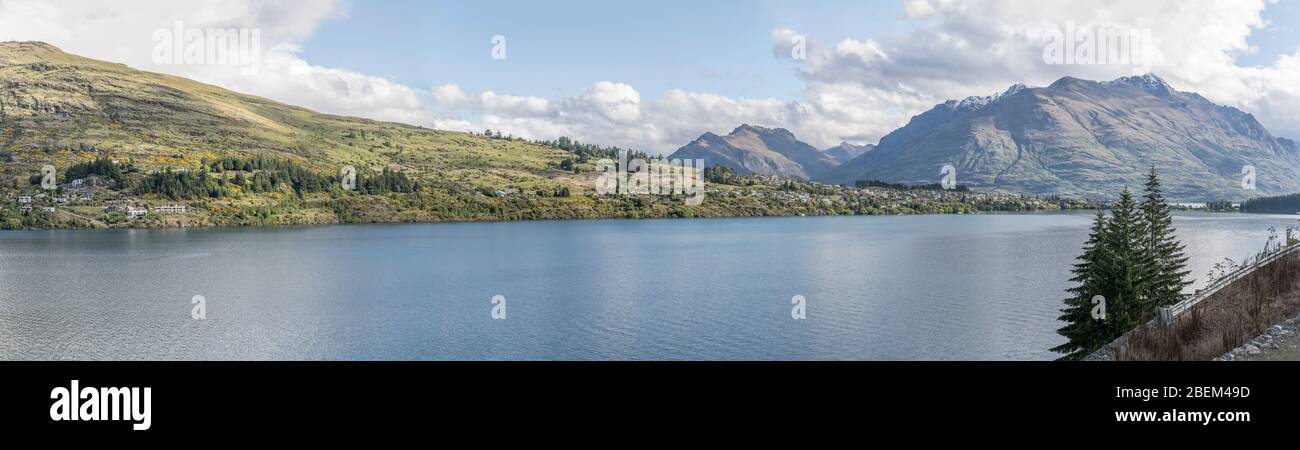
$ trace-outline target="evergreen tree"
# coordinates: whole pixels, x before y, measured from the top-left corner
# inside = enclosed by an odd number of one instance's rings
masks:
[[[1151,279],[1147,295],[1146,309],[1150,311],[1158,307],[1166,307],[1177,303],[1183,298],[1182,290],[1192,282],[1185,277],[1191,272],[1186,269],[1188,259],[1184,254],[1184,247],[1175,237],[1170,207],[1164,200],[1158,177],[1153,165],[1145,186],[1146,194],[1141,207],[1142,220],[1146,229],[1143,247],[1147,259],[1153,261]]]
[[[1070,281],[1078,285],[1066,291],[1072,295],[1065,300],[1066,307],[1059,318],[1067,324],[1056,331],[1068,339],[1067,343],[1054,347],[1050,351],[1067,354],[1060,360],[1079,360],[1107,343],[1106,337],[1110,334],[1105,330],[1105,322],[1094,318],[1093,311],[1096,306],[1092,302],[1094,296],[1107,294],[1104,251],[1105,233],[1107,227],[1104,211],[1098,210],[1083,250],[1072,270],[1074,276]]]
[[[1138,206],[1129,190],[1125,188],[1118,201],[1113,204],[1111,217],[1104,234],[1105,262],[1111,296],[1107,296],[1108,308],[1107,324],[1112,339],[1144,322],[1154,314],[1154,310],[1148,310],[1146,296],[1150,283],[1153,263],[1148,254],[1142,251],[1146,233]]]
[[[1067,324],[1057,332],[1068,338],[1068,342],[1051,350],[1066,354],[1061,359],[1079,359],[1151,319],[1157,306],[1165,306],[1177,301],[1182,289],[1188,284],[1184,280],[1186,259],[1182,253],[1183,246],[1174,239],[1171,214],[1161,194],[1157,178],[1152,174],[1147,183],[1147,195],[1140,205],[1126,187],[1112,207],[1108,220],[1100,211],[1095,220],[1083,252],[1073,270],[1075,287],[1068,290],[1070,295],[1060,317]],[[1105,319],[1099,320],[1092,318],[1094,296],[1102,296],[1105,300]]]

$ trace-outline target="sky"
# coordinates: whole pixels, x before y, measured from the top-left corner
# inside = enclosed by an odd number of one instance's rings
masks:
[[[588,142],[667,154],[706,132],[725,133],[743,123],[790,129],[798,138],[824,148],[846,141],[869,144],[944,100],[995,94],[1018,82],[1041,87],[1063,76],[1103,80],[1150,71],[1176,87],[1252,113],[1277,135],[1300,138],[1300,0],[1101,0],[1085,2],[1045,0],[712,1],[612,1],[246,0],[138,0],[127,2],[80,0],[0,0],[0,40],[41,40],[80,55],[181,76],[321,111],[461,131],[493,130],[534,139],[551,139],[564,135]],[[257,30],[260,37],[257,70],[230,64],[159,64],[157,33],[173,29],[177,20],[188,30],[224,29]],[[1134,32],[1143,57],[1123,64],[1053,63],[1044,56],[1052,35],[1070,30]]]

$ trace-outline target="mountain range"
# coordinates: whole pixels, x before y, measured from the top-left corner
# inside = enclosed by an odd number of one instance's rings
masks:
[[[725,136],[707,133],[671,154],[670,159],[704,159],[709,166],[715,164],[734,168],[741,174],[774,175],[808,180],[819,178],[841,163],[834,155],[823,152],[808,144],[798,140],[790,131],[780,128],[766,128],[743,124]]]
[[[788,131],[778,130],[784,146],[767,146],[750,155],[751,145],[702,145],[699,139],[673,154],[689,155],[747,172],[797,176],[834,184],[852,184],[860,179],[915,184],[939,183],[944,165],[956,167],[958,183],[974,189],[1025,194],[1062,195],[1092,198],[1114,198],[1123,188],[1138,189],[1151,166],[1161,174],[1169,198],[1184,201],[1238,199],[1300,191],[1300,148],[1295,141],[1274,136],[1251,115],[1232,107],[1220,106],[1195,93],[1177,91],[1156,75],[1150,74],[1100,82],[1065,77],[1046,87],[1012,86],[1001,94],[948,101],[912,118],[907,124],[883,137],[878,144],[844,162],[839,146],[822,153],[841,163],[827,169],[823,163],[791,168],[792,164],[769,165],[772,151],[784,155],[786,149],[799,149],[802,156],[810,146],[793,143]],[[1242,188],[1249,169],[1253,168],[1255,190]],[[746,126],[736,131],[751,136],[763,128]],[[709,134],[701,140],[717,140]]]
[[[1249,113],[1215,104],[1198,94],[1178,91],[1153,74],[1100,82],[1065,77],[1044,88],[1016,85],[999,94],[942,103],[917,116],[873,145],[843,144],[822,151],[801,141],[786,129],[741,125],[724,137],[708,132],[670,155],[732,167],[742,173],[766,174],[845,185],[864,180],[917,184],[937,183],[946,164],[957,168],[957,182],[973,189],[1024,194],[1055,194],[1091,198],[1112,198],[1125,187],[1137,189],[1150,166],[1161,172],[1170,199],[1184,201],[1235,199],[1300,192],[1300,143],[1273,135]],[[576,154],[551,145],[324,114],[186,79],[141,71],[123,65],[76,56],[41,42],[0,42],[0,181],[13,188],[44,164],[66,166],[104,156],[131,161],[141,170],[199,169],[205,161],[231,156],[255,156],[288,159],[330,174],[345,164],[374,173],[389,167],[456,191],[486,188],[526,191],[590,190],[590,174],[561,168]],[[1247,168],[1254,168],[1256,190],[1242,189]]]

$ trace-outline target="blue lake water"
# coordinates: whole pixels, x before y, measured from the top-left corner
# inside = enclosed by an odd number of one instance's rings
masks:
[[[1047,349],[1059,343],[1057,317],[1073,260],[1085,239],[1092,215],[1083,213],[952,216],[849,217],[435,224],[243,229],[0,232],[0,359],[35,360],[318,360],[543,360],[668,359],[999,360],[1050,359]],[[1180,213],[1175,220],[1200,286],[1213,264],[1227,256],[1238,260],[1262,248],[1270,228],[1297,224],[1294,216]],[[791,319],[792,296],[806,298],[807,320]],[[206,298],[206,320],[191,319],[192,297]],[[492,297],[505,297],[505,320],[492,320]]]

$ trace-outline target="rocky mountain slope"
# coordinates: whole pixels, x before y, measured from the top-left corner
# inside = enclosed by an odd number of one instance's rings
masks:
[[[1065,77],[1047,87],[1033,88],[1017,85],[998,95],[945,102],[920,115],[882,139],[876,149],[833,169],[819,180],[833,183],[851,183],[863,179],[911,183],[936,183],[943,165],[954,165],[958,171],[958,183],[977,189],[1034,194],[1058,194],[1096,198],[1114,196],[1126,186],[1137,190],[1148,167],[1154,165],[1161,174],[1172,200],[1201,201],[1224,198],[1235,199],[1300,191],[1300,151],[1294,141],[1276,138],[1247,112],[1214,104],[1198,94],[1175,90],[1157,76],[1149,75],[1098,82]],[[1242,189],[1246,167],[1254,167],[1256,190]]]
[[[710,132],[674,152],[670,157],[676,159],[704,159],[709,166],[720,165],[736,169],[738,173],[782,176],[807,180],[820,177],[839,163],[833,157],[799,140],[790,131],[779,128],[766,128],[744,124],[725,136],[720,136]]]

